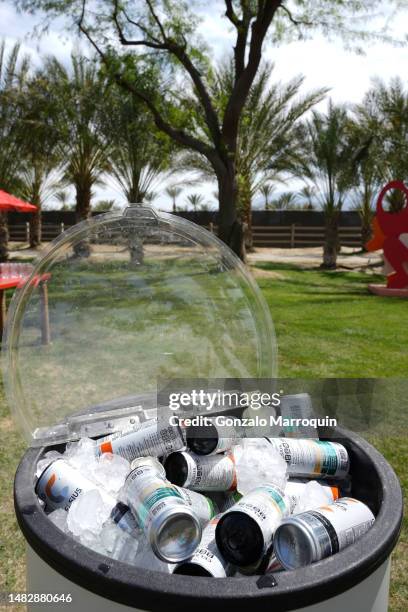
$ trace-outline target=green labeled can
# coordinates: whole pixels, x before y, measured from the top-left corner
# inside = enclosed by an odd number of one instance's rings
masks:
[[[344,446],[335,442],[305,439],[271,438],[266,438],[270,443],[281,455],[287,464],[289,476],[293,476],[313,478],[328,478],[343,479],[348,475],[350,464],[348,453]]]
[[[185,560],[192,556],[201,539],[202,529],[200,520],[181,492],[166,480],[164,468],[157,459],[150,457],[136,459],[131,465],[132,470],[125,481],[125,492],[128,504],[146,535],[156,556],[163,561],[171,563],[177,563]]]

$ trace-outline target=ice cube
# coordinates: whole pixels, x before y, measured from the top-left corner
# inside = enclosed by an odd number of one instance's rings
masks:
[[[298,500],[293,509],[293,514],[297,514],[320,507],[333,502],[332,498],[326,489],[320,485],[317,481],[309,481],[305,486],[303,494]]]
[[[48,515],[49,519],[62,531],[67,534],[68,530],[67,521],[68,513],[64,509],[60,508],[55,510]]]
[[[96,442],[89,438],[83,438],[76,442],[72,442],[68,443],[65,451],[64,456],[72,466],[81,471],[86,471],[89,477],[93,472],[97,462],[96,451]]]
[[[237,488],[238,492],[244,495],[253,489],[263,484],[272,484],[284,489],[287,479],[287,464],[278,452],[263,438],[247,438],[242,440],[242,445],[234,447],[233,451],[235,460],[237,477]]]
[[[93,479],[101,484],[109,493],[117,494],[123,486],[126,478],[130,471],[130,463],[123,457],[109,453],[103,453],[99,458],[96,465],[93,470]]]
[[[112,510],[112,506],[107,498],[106,500],[97,489],[93,489],[88,491],[83,492],[71,506],[68,513],[67,525],[70,531],[75,535],[79,537],[82,542],[88,541],[91,536],[89,534],[99,535],[103,525],[108,519]]]
[[[38,461],[36,469],[36,477],[39,478],[43,471],[47,468],[50,463],[57,459],[61,459],[63,457],[62,454],[54,450],[53,451],[49,451],[43,455],[39,461]]]

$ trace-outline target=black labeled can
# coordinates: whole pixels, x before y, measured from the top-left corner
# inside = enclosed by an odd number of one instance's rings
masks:
[[[290,504],[283,491],[275,485],[264,484],[244,496],[233,506],[223,514],[216,528],[216,540],[218,548],[225,559],[231,563],[243,568],[258,564],[266,553],[272,542],[274,534],[282,519],[290,514]]]
[[[218,426],[212,423],[204,426],[191,426],[186,429],[186,439],[188,448],[198,455],[211,455],[224,452],[231,449],[233,445],[237,444],[237,432],[233,427],[223,426]]]
[[[174,484],[195,490],[210,491],[232,491],[236,489],[236,469],[233,454],[231,453],[201,456],[191,452],[184,451],[173,453],[168,456],[164,463],[167,477]]]

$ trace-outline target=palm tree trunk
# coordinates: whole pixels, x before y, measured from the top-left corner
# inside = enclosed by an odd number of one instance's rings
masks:
[[[33,214],[30,215],[29,223],[30,231],[30,248],[37,248],[41,243],[42,224],[41,215],[41,210],[39,207],[39,210]]]
[[[323,261],[320,268],[327,269],[336,269],[337,261],[337,256],[340,249],[339,238],[338,234],[339,214],[337,213],[333,213],[326,217],[325,234],[325,239],[323,249]]]
[[[91,202],[92,192],[90,184],[85,183],[84,185],[76,185],[76,222],[78,223],[91,217]],[[91,251],[89,241],[84,239],[74,246],[74,252],[77,257],[89,257]]]
[[[0,262],[4,262],[8,260],[9,256],[9,252],[8,243],[9,235],[8,228],[7,213],[0,213]]]
[[[366,247],[367,242],[370,240],[372,235],[371,220],[367,219],[368,218],[362,219],[361,234],[361,238],[362,248],[365,252],[367,250]]]
[[[241,260],[245,262],[245,249],[243,225],[237,214],[238,192],[238,187],[234,164],[231,161],[229,166],[223,173],[217,173],[219,198],[219,210],[218,233],[219,238],[228,245]]]
[[[239,182],[239,204],[238,208],[239,212],[239,216],[243,225],[245,252],[253,252],[254,248],[253,247],[252,220],[252,210],[251,191],[245,176],[241,176]]]

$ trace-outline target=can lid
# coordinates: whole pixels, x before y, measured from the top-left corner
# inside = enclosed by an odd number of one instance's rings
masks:
[[[107,434],[132,425],[135,420],[144,421],[144,401],[139,396],[156,395],[159,382],[179,378],[203,378],[270,377],[276,375],[275,338],[268,307],[250,274],[230,249],[211,233],[183,218],[138,205],[125,210],[99,215],[72,227],[49,245],[35,263],[32,273],[15,292],[9,310],[3,343],[3,366],[6,394],[13,415],[29,443],[36,446]],[[148,405],[156,410],[154,401]]]
[[[141,457],[133,460],[130,465],[131,471],[132,471],[143,466],[151,467],[155,469],[159,474],[161,476],[164,478],[166,477],[166,473],[163,465],[159,462],[157,458],[153,457]]]
[[[202,530],[200,523],[194,512],[187,506],[179,508],[169,508],[167,516],[162,513],[156,516],[152,523],[149,535],[150,542],[153,550],[158,557],[165,562],[174,563],[178,563],[187,560],[193,555],[201,540]]]
[[[286,570],[291,570],[308,565],[317,560],[316,544],[313,537],[306,524],[299,521],[294,517],[285,520],[277,529],[274,536],[274,552],[278,560]]]

